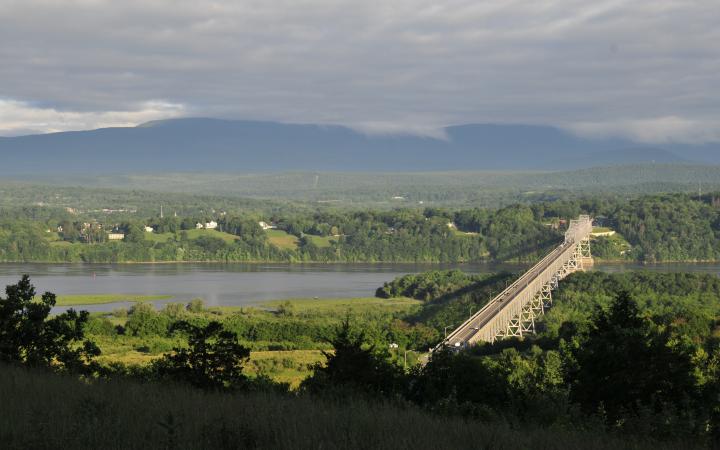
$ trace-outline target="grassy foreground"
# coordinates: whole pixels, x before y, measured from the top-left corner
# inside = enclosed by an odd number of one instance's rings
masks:
[[[485,423],[456,418],[434,416],[412,407],[402,407],[344,397],[336,401],[259,392],[238,394],[205,393],[187,387],[137,383],[125,380],[87,384],[65,376],[0,365],[0,398],[4,407],[0,419],[0,446],[5,449],[241,449],[453,449],[470,448],[503,449],[533,448],[538,450],[574,448],[593,449],[628,448],[652,448],[648,445],[627,443],[600,433],[530,427],[514,429],[504,423]],[[654,443],[653,450],[663,448]]]

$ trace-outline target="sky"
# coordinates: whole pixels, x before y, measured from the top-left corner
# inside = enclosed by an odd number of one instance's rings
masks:
[[[581,135],[622,137],[645,143],[720,143],[720,0],[490,0],[363,0],[214,0],[0,0],[0,136],[135,125],[151,120],[179,117],[208,117],[345,125],[370,133],[404,133],[439,135],[442,126],[471,123],[519,123],[557,126]]]

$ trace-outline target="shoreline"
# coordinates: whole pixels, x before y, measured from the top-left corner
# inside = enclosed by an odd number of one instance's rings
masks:
[[[112,265],[144,265],[195,264],[200,265],[204,264],[241,265],[256,265],[267,264],[290,265],[323,265],[327,266],[334,265],[338,266],[343,265],[425,265],[429,266],[458,265],[531,265],[532,261],[519,261],[515,260],[505,261],[495,261],[491,260],[443,262],[437,261],[351,261],[292,261],[270,260],[236,261],[212,260],[179,260],[177,261],[138,261],[104,262],[68,261],[0,261],[0,265],[21,264],[54,265],[82,265],[89,266]],[[645,265],[649,266],[671,264],[720,264],[720,259],[716,260],[666,260],[651,262],[617,259],[602,259],[594,258],[596,264],[618,265],[627,264]]]

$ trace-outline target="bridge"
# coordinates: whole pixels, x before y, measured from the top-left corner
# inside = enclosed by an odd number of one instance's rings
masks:
[[[535,321],[552,304],[552,290],[556,288],[559,281],[571,273],[580,270],[593,263],[590,251],[590,235],[592,231],[592,219],[586,215],[582,215],[576,220],[571,220],[562,243],[484,306],[444,339],[436,348],[446,347],[461,348],[483,341],[492,343],[499,339],[510,336],[520,336],[535,333]]]

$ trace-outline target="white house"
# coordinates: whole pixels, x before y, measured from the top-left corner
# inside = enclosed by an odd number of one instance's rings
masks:
[[[153,227],[147,226],[145,226],[144,229],[145,232],[150,232],[151,234],[154,230]]]
[[[112,232],[108,234],[108,240],[123,240],[125,236],[124,233],[116,232]]]
[[[218,225],[217,222],[211,220],[211,221],[206,223],[205,226],[206,229],[216,229]]]
[[[257,223],[259,224],[259,226],[264,230],[272,229],[276,229],[278,227],[274,224],[268,224],[267,222],[261,221]]]
[[[197,224],[196,222],[196,229],[200,229],[204,228],[204,225],[203,224],[198,222]]]

